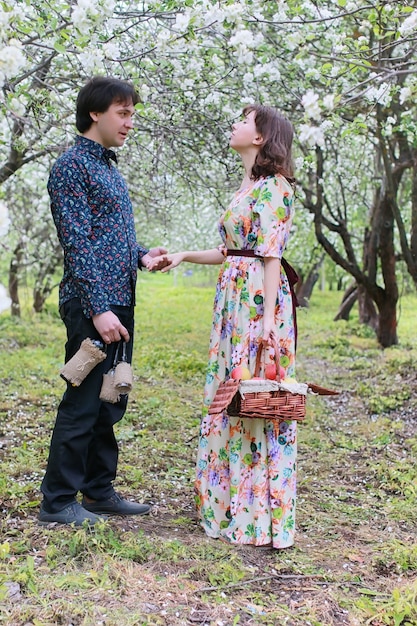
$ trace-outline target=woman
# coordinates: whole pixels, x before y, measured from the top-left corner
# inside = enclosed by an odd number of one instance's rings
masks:
[[[220,383],[231,376],[234,367],[245,366],[253,376],[258,345],[261,340],[272,346],[275,342],[280,351],[280,363],[287,376],[294,376],[295,362],[295,338],[292,300],[287,277],[281,265],[281,258],[288,239],[293,215],[294,184],[291,151],[293,132],[291,124],[272,107],[249,105],[243,111],[243,119],[233,125],[229,145],[241,155],[245,172],[242,183],[220,220],[219,229],[224,244],[212,250],[180,252],[168,255],[169,264],[161,271],[168,271],[184,261],[203,264],[222,264],[216,290],[203,415],[199,440],[196,483],[196,501],[201,523],[208,536],[238,544],[267,545],[284,549],[294,543],[296,484],[296,421],[279,423],[271,420],[230,417],[225,413],[209,416],[208,409]]]

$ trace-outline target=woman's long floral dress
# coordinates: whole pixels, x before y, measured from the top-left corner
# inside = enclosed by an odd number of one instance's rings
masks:
[[[207,411],[221,382],[230,377],[231,370],[238,365],[248,366],[253,376],[258,342],[263,332],[263,307],[264,257],[281,258],[288,239],[293,215],[293,189],[286,179],[278,175],[259,179],[236,193],[230,205],[220,220],[219,227],[223,242],[221,248],[225,255],[227,249],[253,249],[257,258],[227,255],[221,267],[216,290],[204,403],[198,450],[196,482],[196,501],[201,523],[208,536],[239,544],[271,545],[276,548],[284,548],[292,545],[294,541],[296,490],[296,422],[289,421],[278,424],[272,420],[229,417],[226,413],[208,416]],[[280,361],[288,376],[295,373],[295,343],[292,301],[287,278],[282,268],[276,308],[276,332],[279,339]]]

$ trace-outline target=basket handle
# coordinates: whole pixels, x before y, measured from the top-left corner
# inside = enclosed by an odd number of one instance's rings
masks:
[[[261,339],[259,342],[255,365],[254,376],[258,377],[260,372],[262,352],[268,347],[268,343]],[[276,341],[272,340],[273,344],[272,346],[274,350],[274,360],[275,362],[277,375],[276,376],[276,380],[280,383],[279,360],[279,350]]]

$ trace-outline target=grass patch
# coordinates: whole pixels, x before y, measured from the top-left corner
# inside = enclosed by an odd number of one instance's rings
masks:
[[[42,480],[56,408],[65,386],[58,374],[63,358],[64,330],[52,298],[45,314],[12,321],[6,314],[0,315],[0,379],[2,386],[0,401],[0,582],[0,624],[44,626],[67,623],[76,626],[151,626],[285,624],[292,626],[417,625],[416,592],[417,549],[415,539],[417,509],[416,438],[415,434],[417,345],[414,331],[416,296],[402,299],[399,329],[401,344],[382,352],[372,331],[359,325],[354,313],[350,322],[332,322],[341,294],[316,292],[307,310],[300,310],[297,379],[339,389],[339,397],[309,398],[307,419],[299,428],[298,498],[296,546],[289,550],[277,551],[231,546],[211,540],[200,531],[193,504],[194,467],[215,282],[203,287],[197,275],[191,278],[141,274],[139,278],[134,361],[135,384],[126,416],[116,427],[120,446],[120,461],[116,487],[124,494],[153,504],[150,517],[111,519],[93,530],[39,527],[36,522]]]

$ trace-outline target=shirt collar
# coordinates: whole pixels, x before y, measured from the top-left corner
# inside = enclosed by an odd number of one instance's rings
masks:
[[[109,165],[110,159],[117,163],[117,157],[115,152],[111,149],[107,149],[99,143],[80,135],[76,135],[76,143],[85,147],[91,154],[95,155],[98,159],[104,159]]]

